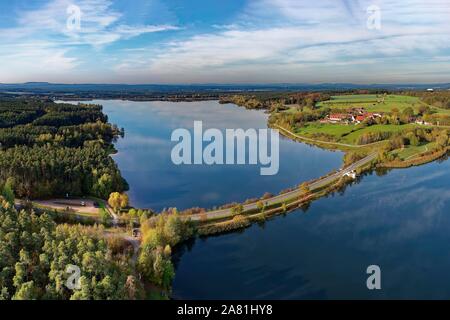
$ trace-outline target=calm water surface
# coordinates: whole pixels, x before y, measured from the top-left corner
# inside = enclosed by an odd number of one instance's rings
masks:
[[[262,225],[255,225],[244,231],[192,241],[178,249],[175,255],[176,277],[173,288],[173,298],[202,299],[336,299],[425,298],[450,299],[450,160],[414,168],[392,171],[383,176],[373,174],[348,187],[345,193],[323,198],[313,203],[306,212],[299,210],[282,217],[275,218]],[[243,200],[269,191],[274,193],[284,188],[321,175],[340,166],[342,154],[325,151],[287,140],[281,142],[279,175],[271,177],[259,177],[259,167],[249,166],[173,166],[170,160],[170,134],[174,128],[182,127],[191,128],[194,120],[203,120],[206,127],[229,128],[266,128],[266,114],[213,102],[187,103],[96,101],[103,104],[111,121],[126,129],[126,138],[116,143],[119,153],[115,158],[131,187],[130,193],[134,206],[159,208],[170,206],[184,208],[195,206],[211,207],[219,203]],[[382,291],[369,291],[366,287],[366,267],[373,264],[379,265],[382,273]]]
[[[182,209],[198,206],[207,208],[236,201],[243,201],[249,198],[262,196],[266,192],[277,193],[285,188],[294,186],[303,181],[318,177],[340,167],[342,162],[342,153],[322,150],[318,148],[298,143],[282,138],[280,142],[280,170],[276,176],[260,176],[260,165],[255,165],[187,165],[175,166],[171,160],[171,150],[176,143],[170,141],[172,131],[177,128],[185,128],[191,131],[196,120],[202,120],[204,129],[211,128],[225,129],[244,128],[267,128],[267,115],[260,111],[251,111],[231,105],[222,105],[214,101],[189,103],[185,102],[133,102],[112,100],[114,101],[93,101],[102,105],[111,122],[125,128],[126,136],[115,144],[119,154],[114,156],[124,176],[130,185],[130,198],[133,206],[160,210],[166,207],[175,207]]]
[[[364,177],[360,183],[348,187],[344,194],[321,199],[313,203],[306,213],[300,210],[267,222],[262,226],[255,225],[244,231],[205,239],[199,239],[180,248],[174,291],[174,298],[219,299],[373,299],[389,298],[402,299],[421,298],[450,299],[450,161],[409,169],[392,171],[385,176],[372,175]],[[366,267],[374,264],[381,267],[381,291],[369,291],[366,287]]]

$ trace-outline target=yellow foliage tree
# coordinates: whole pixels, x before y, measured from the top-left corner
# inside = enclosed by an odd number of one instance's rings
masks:
[[[128,195],[124,193],[122,194],[121,194],[118,192],[115,192],[111,193],[109,199],[108,198],[108,203],[115,211],[119,211],[117,210],[127,207],[129,203],[129,199]]]

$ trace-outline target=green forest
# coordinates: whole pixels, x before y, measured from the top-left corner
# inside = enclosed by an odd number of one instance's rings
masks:
[[[98,225],[82,225],[82,221],[64,220],[75,224],[60,224],[60,213],[51,210],[34,208],[32,202],[19,200],[63,196],[93,196],[109,200],[115,211],[128,205],[128,197],[123,193],[128,187],[111,155],[114,151],[113,144],[118,137],[124,135],[123,129],[111,124],[99,105],[83,104],[59,104],[49,101],[26,98],[0,100],[0,205],[0,300],[27,300],[36,299],[57,300],[168,299],[175,271],[171,259],[172,247],[194,235],[194,228],[190,223],[181,219],[176,210],[153,217],[142,215],[140,219],[144,241],[140,248],[127,236],[129,230],[118,226],[109,229]],[[70,288],[72,271],[67,269],[72,266],[78,268],[76,288]]]
[[[126,299],[139,299],[142,295],[142,288],[135,276],[129,259],[131,251],[121,239],[105,238],[102,227],[93,227],[62,225],[57,225],[49,214],[44,213],[39,216],[31,210],[25,210],[17,211],[10,203],[0,200],[0,256],[0,300],[24,300],[45,299],[49,300]],[[70,290],[70,277],[72,273],[67,268],[71,265],[79,266],[81,271],[77,290]]]
[[[0,103],[0,187],[4,186],[8,178],[12,182],[12,186],[17,197],[31,199],[70,195],[75,196],[90,195],[105,199],[113,192],[124,192],[127,188],[127,184],[121,176],[120,171],[110,155],[113,150],[113,141],[125,133],[116,126],[109,124],[107,116],[103,114],[101,106],[88,104],[58,104],[51,101],[32,99],[19,98],[17,99],[3,99]]]

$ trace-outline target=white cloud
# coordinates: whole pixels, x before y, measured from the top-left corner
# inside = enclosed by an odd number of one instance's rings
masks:
[[[177,27],[169,25],[130,25],[121,23],[122,14],[112,9],[112,1],[108,0],[80,0],[76,1],[66,0],[53,0],[40,9],[24,12],[20,16],[18,20],[18,27],[10,29],[6,29],[0,30],[5,38],[11,38],[15,40],[21,37],[36,37],[45,36],[54,38],[59,36],[63,43],[72,45],[77,44],[87,44],[93,46],[99,46],[112,43],[120,40],[138,36],[142,34],[178,29]],[[67,26],[67,22],[70,16],[66,9],[73,5],[78,6],[81,11],[81,21],[79,30],[70,30]]]
[[[36,10],[21,13],[16,27],[7,29],[0,29],[0,60],[8,58],[11,63],[0,65],[0,80],[21,79],[12,67],[22,70],[30,69],[29,74],[40,74],[45,65],[49,76],[62,74],[57,70],[74,71],[73,77],[79,79],[83,77],[83,53],[79,48],[90,48],[96,57],[100,51],[108,62],[102,66],[110,72],[100,73],[100,66],[86,75],[85,81],[90,81],[94,78],[99,81],[132,82],[304,82],[341,81],[350,82],[433,81],[432,74],[426,70],[436,70],[436,81],[450,81],[450,70],[447,57],[450,53],[450,5],[447,0],[407,0],[249,0],[248,5],[234,21],[229,21],[225,24],[214,24],[211,32],[194,34],[188,37],[131,47],[127,50],[104,50],[110,44],[130,39],[144,34],[179,29],[171,24],[147,25],[142,22],[138,25],[129,25],[121,12],[113,9],[112,0],[52,0],[48,4]],[[71,4],[78,5],[82,10],[81,30],[73,33],[66,29],[67,7]],[[367,7],[374,4],[381,8],[381,30],[370,30],[366,27]],[[27,46],[28,53],[23,53],[23,46]]]
[[[219,31],[194,36],[186,40],[174,41],[152,55],[138,54],[133,59],[139,62],[136,68],[134,63],[123,63],[115,67],[117,72],[129,77],[133,74],[142,79],[161,79],[165,82],[188,81],[198,82],[223,81],[242,81],[259,82],[284,81],[280,75],[285,74],[285,79],[290,79],[296,82],[305,81],[320,81],[320,79],[331,79],[340,66],[362,65],[360,69],[350,68],[358,72],[364,72],[363,65],[378,65],[378,70],[372,69],[373,76],[352,74],[354,79],[363,77],[364,81],[379,80],[384,73],[386,82],[390,82],[389,73],[398,78],[399,68],[405,68],[406,64],[398,63],[398,59],[413,60],[428,64],[436,56],[441,56],[450,50],[448,39],[450,32],[449,12],[450,6],[447,1],[441,0],[430,1],[425,3],[414,0],[402,2],[391,0],[369,1],[334,0],[312,1],[284,0],[261,0],[251,2],[239,21],[229,26],[216,26]],[[381,12],[381,30],[369,30],[366,26],[368,15],[366,8],[373,4],[379,5]],[[314,68],[320,68],[319,63],[327,66],[330,74],[326,75],[325,69],[315,73]],[[258,78],[252,78],[248,75],[258,75]],[[347,71],[346,76],[352,77]]]
[[[38,78],[44,80],[51,78],[58,79],[58,76],[69,70],[75,70],[82,62],[82,58],[75,55],[73,50],[83,46],[89,46],[99,51],[105,46],[115,42],[132,38],[144,34],[178,29],[174,25],[130,25],[122,21],[122,14],[112,9],[112,0],[80,0],[76,1],[64,0],[52,0],[45,5],[38,9],[20,12],[17,19],[17,25],[13,27],[0,29],[0,60],[9,62],[0,66],[0,81],[26,81]],[[70,5],[77,5],[81,11],[81,22],[79,30],[68,30],[67,21],[70,15],[67,10]]]
[[[16,82],[26,78],[29,81],[51,81],[56,80],[74,70],[78,63],[76,58],[67,57],[67,49],[57,49],[45,42],[40,42],[32,42],[20,44],[14,46],[0,45],[0,58],[3,62],[0,66],[0,82]]]

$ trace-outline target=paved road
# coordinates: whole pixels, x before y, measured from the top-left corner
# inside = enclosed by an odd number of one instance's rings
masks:
[[[334,181],[339,179],[344,176],[344,175],[353,171],[360,167],[365,165],[369,163],[377,157],[377,153],[373,153],[366,157],[335,173],[331,175],[318,180],[312,183],[308,184],[309,189],[312,191],[320,188]],[[301,196],[301,192],[297,187],[295,190],[279,195],[273,197],[262,201],[266,202],[266,205],[270,205],[278,203],[297,197]],[[224,209],[208,212],[205,213],[208,219],[213,218],[215,219],[228,217],[231,213],[231,208],[227,209]],[[251,203],[253,204],[244,205],[244,211],[252,210],[257,208],[257,203]],[[194,215],[185,216],[194,221],[201,220],[202,214],[198,214]]]

